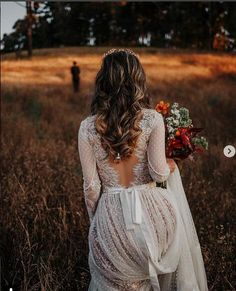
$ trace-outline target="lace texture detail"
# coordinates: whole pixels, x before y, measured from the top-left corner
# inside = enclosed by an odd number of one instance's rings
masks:
[[[164,122],[163,118],[161,114],[155,111],[154,115],[155,117],[153,123],[153,127],[148,142],[147,155],[148,165],[149,171],[151,176],[154,181],[162,182],[166,180],[170,174],[170,170],[168,164],[166,163],[165,146],[165,129]]]
[[[101,185],[101,181],[98,174],[96,162],[95,157],[93,153],[93,148],[91,144],[86,125],[84,121],[82,121],[81,124],[78,135],[78,147],[83,175],[83,186],[85,201],[89,217],[91,223],[96,210],[98,200],[100,196]]]
[[[90,228],[89,237],[89,246],[90,250],[89,257],[89,264],[94,283],[101,290],[151,290],[147,264],[149,258],[146,249],[139,245],[135,237],[135,231],[126,232],[124,219],[122,215],[121,202],[117,194],[106,194],[101,196],[94,219]],[[173,210],[162,193],[157,187],[151,190],[147,188],[139,191],[143,207],[143,216],[148,228],[148,232],[152,237],[154,246],[156,246],[157,254],[157,258],[161,260],[166,251],[173,241],[176,227],[176,220]],[[96,290],[91,284],[89,290]],[[147,196],[147,191],[150,191],[148,197]]]
[[[161,114],[152,109],[143,109],[143,117],[140,121],[140,125],[142,132],[138,140],[137,146],[134,151],[135,156],[138,158],[138,163],[133,167],[134,178],[129,186],[147,183],[153,180],[156,181],[161,182],[167,179],[169,174],[169,168],[166,162],[165,151],[165,131],[163,119]],[[123,186],[119,182],[119,174],[110,164],[106,158],[107,154],[101,145],[100,136],[96,131],[94,122],[96,117],[94,114],[93,116],[88,116],[81,124],[84,134],[88,136],[88,140],[93,149],[94,156],[97,162],[98,171],[101,178],[102,186],[107,187]],[[82,159],[86,159],[84,152]]]

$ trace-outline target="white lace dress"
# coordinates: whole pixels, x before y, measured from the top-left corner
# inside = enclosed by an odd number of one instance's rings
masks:
[[[143,116],[139,123],[143,131],[140,136],[132,158],[122,166],[117,166],[109,161],[100,141],[100,136],[96,131],[94,122],[96,116],[89,116],[81,122],[78,137],[78,146],[84,181],[83,187],[86,205],[90,220],[90,226],[88,239],[89,243],[89,264],[91,275],[89,291],[138,290],[155,290],[203,291],[208,290],[205,271],[200,247],[196,231],[182,185],[178,168],[171,174],[165,158],[165,130],[162,115],[151,109],[143,109]],[[161,182],[167,180],[167,190],[156,186],[156,181]],[[131,181],[127,187],[121,183],[125,171],[126,178]]]

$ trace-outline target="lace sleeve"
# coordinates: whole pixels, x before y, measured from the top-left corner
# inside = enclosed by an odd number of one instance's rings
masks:
[[[101,182],[97,171],[97,167],[93,149],[89,141],[88,137],[88,133],[85,121],[82,121],[79,129],[78,136],[78,148],[81,165],[82,169],[83,179],[83,188],[86,206],[89,217],[91,223],[96,210],[97,205],[100,195],[101,186]]]
[[[165,129],[164,122],[163,118],[161,114],[155,111],[155,115],[153,127],[150,135],[147,150],[148,163],[149,171],[151,176],[154,181],[161,182],[165,181],[168,177],[170,173],[170,170],[166,160],[165,147]]]

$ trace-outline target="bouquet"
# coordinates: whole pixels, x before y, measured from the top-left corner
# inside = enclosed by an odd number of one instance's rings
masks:
[[[189,110],[183,107],[179,107],[179,103],[174,103],[170,107],[170,104],[162,101],[155,106],[156,111],[162,114],[163,116],[166,129],[166,156],[177,161],[183,160],[188,158],[192,160],[194,159],[194,153],[201,153],[208,149],[208,143],[205,137],[197,135],[204,129],[202,128],[197,128],[193,126],[192,120],[189,115]]]
[[[192,120],[189,115],[189,110],[183,107],[179,107],[179,103],[173,103],[172,107],[170,104],[163,101],[161,101],[155,106],[156,111],[162,114],[164,120],[166,131],[166,157],[173,159],[177,162],[188,158],[192,160],[194,159],[194,153],[202,153],[208,149],[208,143],[205,137],[197,135],[204,129],[202,128],[197,128],[193,126]],[[166,180],[165,182],[157,183],[157,186],[163,188],[167,188]]]

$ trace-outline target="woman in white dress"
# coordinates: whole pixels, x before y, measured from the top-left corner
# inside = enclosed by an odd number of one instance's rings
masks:
[[[81,122],[78,135],[78,147],[83,175],[83,186],[86,205],[90,221],[89,236],[89,265],[91,276],[89,291],[137,290],[142,291],[174,290],[183,291],[204,291],[208,290],[204,264],[197,234],[183,187],[178,167],[173,160],[165,158],[165,129],[162,115],[150,107],[149,100],[146,93],[146,77],[138,56],[133,51],[126,49],[113,49],[104,55],[101,67],[96,78],[94,98],[91,105],[91,114]],[[163,188],[158,183],[166,181],[167,187]]]

